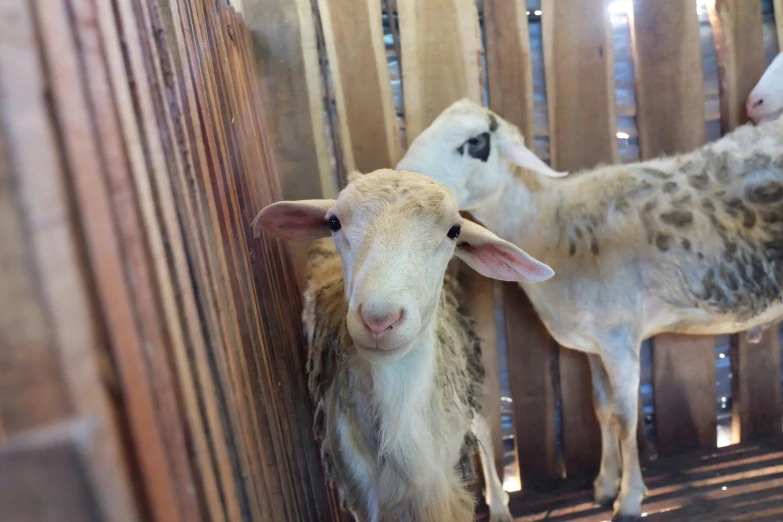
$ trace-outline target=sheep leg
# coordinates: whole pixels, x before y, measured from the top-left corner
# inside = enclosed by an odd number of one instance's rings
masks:
[[[478,440],[479,451],[486,488],[485,493],[485,500],[490,510],[490,522],[511,522],[512,518],[508,507],[509,497],[504,490],[495,465],[493,446],[489,427],[483,415],[477,414],[472,423],[472,429]]]
[[[646,489],[642,478],[637,445],[637,430],[640,371],[639,356],[640,344],[629,336],[620,334],[612,336],[610,341],[602,346],[601,357],[611,387],[613,399],[613,415],[611,425],[620,442],[622,465],[622,473],[619,496],[614,504],[615,520],[620,521],[638,520],[641,515],[641,504],[646,495]]]
[[[600,472],[594,483],[594,498],[596,504],[605,507],[611,507],[618,495],[621,475],[621,458],[619,441],[612,426],[613,397],[609,379],[600,356],[589,353],[588,357],[591,369],[593,390],[593,403],[600,426],[602,446],[602,454]]]

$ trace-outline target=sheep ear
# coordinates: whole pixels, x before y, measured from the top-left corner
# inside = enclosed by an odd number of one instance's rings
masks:
[[[252,225],[253,233],[255,238],[260,237],[260,227],[264,226],[280,238],[297,241],[305,241],[312,240],[327,236],[331,233],[327,220],[325,219],[327,211],[335,204],[335,200],[304,200],[302,201],[282,201],[265,207],[254,219]]]
[[[538,261],[514,245],[501,239],[483,227],[465,219],[462,224],[456,252],[457,256],[482,275],[494,279],[505,281],[523,281],[531,283],[547,280],[553,276],[554,272],[549,266]]]
[[[567,176],[569,172],[563,172],[555,171],[545,163],[523,144],[514,142],[502,142],[499,147],[502,155],[518,166],[554,178],[558,178]]]

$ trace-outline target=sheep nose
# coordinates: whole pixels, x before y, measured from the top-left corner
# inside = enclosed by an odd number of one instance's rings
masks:
[[[363,306],[359,313],[360,314],[365,325],[373,334],[377,336],[390,329],[399,322],[402,316],[402,309],[390,314],[379,314],[368,312]]]
[[[762,98],[755,98],[757,99],[753,99],[749,100],[748,105],[748,109],[752,110],[757,108],[764,104],[764,99]]]

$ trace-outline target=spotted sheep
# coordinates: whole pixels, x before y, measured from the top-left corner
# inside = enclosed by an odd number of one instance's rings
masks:
[[[498,236],[520,246],[555,270],[558,276],[538,286],[520,282],[549,331],[560,345],[588,353],[593,381],[593,393],[602,436],[602,462],[595,484],[596,502],[613,507],[618,520],[638,518],[646,491],[640,471],[636,438],[640,341],[664,332],[713,335],[761,329],[783,318],[783,120],[746,126],[692,153],[626,165],[601,166],[568,175],[554,171],[533,156],[517,128],[476,104],[463,99],[445,110],[412,144],[397,168],[429,175],[454,191],[460,209],[468,211]]]
[[[309,276],[303,315],[309,350],[307,367],[310,394],[315,405],[314,431],[326,471],[338,488],[343,502],[359,522],[436,522],[473,520],[474,504],[464,485],[472,469],[469,457],[477,443],[487,484],[486,497],[493,521],[510,521],[508,498],[497,476],[488,426],[480,413],[484,370],[473,321],[462,308],[463,299],[451,260],[454,254],[486,277],[504,280],[542,281],[554,275],[552,270],[509,243],[460,216],[455,199],[445,187],[423,175],[382,170],[362,176],[355,174],[337,199],[275,203],[261,211],[252,224],[257,235],[261,225],[286,240],[316,240],[309,255]],[[332,240],[318,239],[331,234]]]

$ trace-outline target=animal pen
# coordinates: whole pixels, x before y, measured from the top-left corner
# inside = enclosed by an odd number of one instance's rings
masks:
[[[783,0],[527,0],[245,0],[231,7],[223,0],[20,0],[0,3],[0,489],[0,519],[12,521],[319,521],[348,519],[325,480],[312,432],[312,410],[306,387],[301,312],[304,248],[288,248],[269,236],[253,239],[249,223],[262,207],[277,200],[333,197],[349,171],[394,167],[408,144],[450,103],[464,97],[483,103],[519,127],[531,146],[556,169],[569,170],[688,151],[745,123],[744,101],[783,40]],[[716,400],[716,339],[665,335],[650,342],[644,418],[639,431],[649,495],[643,507],[651,520],[778,520],[783,517],[783,415],[779,329],[774,327],[754,346],[741,334],[718,340],[717,362],[727,375],[723,399]],[[466,291],[484,343],[490,418],[496,454],[517,520],[605,520],[610,512],[592,506],[590,485],[598,469],[601,447],[585,355],[556,347],[517,284],[496,284],[472,274]],[[731,423],[718,449],[718,418]]]

